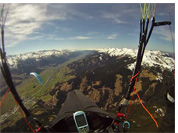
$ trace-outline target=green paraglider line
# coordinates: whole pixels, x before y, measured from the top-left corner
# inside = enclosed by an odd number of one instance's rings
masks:
[[[156,7],[157,9],[158,4],[157,2],[155,6],[155,3],[153,7],[152,5],[152,11],[149,16],[150,19],[151,16],[155,17]]]

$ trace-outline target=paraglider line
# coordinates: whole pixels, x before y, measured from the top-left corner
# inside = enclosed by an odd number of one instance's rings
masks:
[[[173,49],[173,57],[175,61],[175,51],[174,42],[172,30],[170,24],[169,27],[171,38]],[[169,13],[169,21],[171,21],[171,6],[170,4]],[[174,70],[175,68],[175,63],[174,65]]]
[[[125,122],[127,119],[132,105],[132,103],[135,93],[135,88],[137,81],[137,77],[136,79],[134,89],[131,101],[128,109],[127,114],[125,118]]]
[[[175,53],[174,50],[175,52],[174,46],[173,35],[172,30],[170,24],[169,27],[170,32],[171,36],[171,39],[173,47],[173,53]],[[174,58],[175,60],[175,56],[174,54]]]
[[[157,127],[159,127],[157,122],[153,116],[144,105],[142,102],[140,97],[138,93],[136,92],[138,98],[140,102],[140,103],[147,113],[148,113],[155,123]],[[136,91],[136,90],[135,89],[135,91]]]
[[[131,83],[133,79],[137,76],[138,76],[139,72],[133,76],[130,80]]]
[[[131,101],[128,109],[127,114],[125,118],[125,122],[127,120],[129,112],[130,112],[131,107],[134,96],[135,92],[136,89],[135,89],[137,82],[137,78],[136,78],[135,85],[134,84],[134,89]],[[130,84],[134,78],[138,76],[139,74],[139,72],[133,76],[130,80]]]
[[[157,122],[153,116],[144,105],[142,102],[142,101],[139,95],[136,90],[137,78],[137,77],[139,74],[139,72],[133,76],[130,81],[131,83],[132,81],[136,76],[136,78],[134,88],[132,98],[128,109],[127,114],[125,118],[125,122],[127,120],[131,107],[133,99],[135,92],[136,92],[138,98],[140,103],[146,112],[148,113],[155,123],[157,127],[159,127]]]
[[[155,16],[155,12],[158,5],[158,4],[157,2],[154,8],[153,6],[153,9],[150,15],[149,14],[149,19],[152,15],[154,17]]]
[[[21,113],[23,118],[26,122],[28,126],[32,131],[34,133],[35,133],[35,132],[29,123],[25,116],[18,103],[16,99],[15,100],[15,96],[14,98],[20,112]]]
[[[6,96],[10,90],[9,88],[4,95],[0,103],[0,108]]]

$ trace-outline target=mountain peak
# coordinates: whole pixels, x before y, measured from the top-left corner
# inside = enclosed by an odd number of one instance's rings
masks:
[[[19,60],[25,60],[31,58],[33,58],[37,60],[37,61],[41,58],[45,58],[53,55],[58,56],[64,55],[64,54],[68,55],[71,51],[72,53],[72,51],[64,49],[65,50],[45,50],[33,52],[30,52],[22,54],[11,55],[7,57],[7,60],[10,66],[12,67],[16,67]]]
[[[171,55],[172,54],[164,52],[153,50],[145,50],[145,51],[142,62],[142,66],[145,67],[158,67],[163,71],[166,69],[170,71],[172,71],[172,69],[174,69],[175,60],[174,59]],[[34,52],[31,52],[23,54],[19,54],[11,56],[8,56],[8,62],[11,67],[16,67],[18,63],[19,60],[24,60],[34,58],[32,59],[36,59],[36,61],[41,60],[39,59],[44,58],[55,55],[56,57],[64,55],[68,55],[75,51],[68,50],[64,49],[66,50],[46,50]],[[127,57],[135,60],[135,62],[127,65],[127,68],[130,68],[128,69],[133,70],[135,66],[136,62],[137,53],[138,51],[137,49],[133,49],[123,48],[122,49],[116,48],[107,48],[105,49],[99,49],[95,51],[98,51],[100,53],[104,53],[109,55],[110,56]]]
[[[172,71],[172,69],[174,69],[175,60],[172,57],[169,53],[153,50],[145,50],[144,57],[143,55],[142,65],[145,67],[156,67],[158,66],[163,71],[166,69],[170,71]],[[133,58],[136,59],[137,53],[138,50],[134,49],[122,48],[123,49],[115,48],[107,48],[105,49],[99,49],[98,52],[102,53],[106,53],[110,55],[111,56],[117,56],[121,57],[128,56],[129,58]],[[133,70],[135,66],[136,62],[137,61],[133,62],[135,63],[129,64],[126,66],[131,70]]]

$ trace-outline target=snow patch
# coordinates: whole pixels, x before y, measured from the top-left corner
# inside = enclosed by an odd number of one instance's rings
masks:
[[[169,54],[164,52],[158,51],[145,50],[145,51],[142,62],[142,66],[147,67],[160,67],[160,68],[163,72],[166,69],[170,71],[172,71],[174,68],[175,61]],[[106,49],[98,49],[97,51],[101,53],[106,53],[110,55],[111,56],[117,56],[121,57],[128,56],[126,57],[131,58],[136,59],[137,53],[138,50],[133,49],[121,48],[123,49],[113,48],[108,48]],[[136,60],[135,62],[127,65],[127,68],[133,71],[134,67],[135,69]],[[161,77],[159,77],[160,79],[161,81]]]
[[[156,108],[158,109],[154,112],[157,113],[162,117],[165,116],[165,113],[162,108]]]
[[[156,80],[159,80],[161,83],[163,81],[163,77],[161,73],[157,73],[157,77]]]
[[[10,66],[10,67],[15,68],[17,68],[18,62],[20,60],[24,60],[32,58],[34,58],[37,60],[35,61],[40,61],[42,57],[43,58],[48,57],[53,55],[58,56],[65,55],[63,54],[69,55],[70,52],[74,52],[73,51],[67,50],[60,50],[62,51],[58,50],[45,50],[43,51],[31,52],[23,54],[11,55],[7,57],[7,61]]]
[[[101,53],[99,58],[101,62],[103,60],[102,55]]]

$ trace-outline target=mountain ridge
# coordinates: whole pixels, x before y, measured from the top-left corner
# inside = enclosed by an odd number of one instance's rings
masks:
[[[172,71],[174,68],[174,63],[175,63],[173,58],[172,58],[170,53],[166,52],[164,52],[153,50],[145,50],[144,56],[143,57],[142,64],[144,67],[148,67],[159,66],[163,72],[164,70],[165,69],[169,69],[167,70]],[[102,53],[107,53],[111,56],[117,56],[121,57],[126,56],[130,57],[134,59],[136,59],[137,54],[137,50],[135,49],[130,49],[124,48],[120,49],[114,48],[108,48],[106,49],[99,49],[98,51]],[[136,62],[133,63],[128,65],[128,68],[131,70],[133,70],[135,66]]]
[[[175,62],[173,58],[170,53],[166,52],[163,52],[155,50],[145,50],[144,57],[143,55],[142,65],[146,67],[151,67],[157,65],[161,68],[162,71],[164,71],[164,69],[168,69],[169,71],[173,71],[171,70],[174,69],[174,64]],[[19,60],[25,60],[31,58],[35,58],[37,62],[40,61],[40,58],[46,58],[53,55],[58,57],[64,55],[68,55],[71,53],[78,51],[87,51],[85,50],[42,50],[44,51],[31,52],[23,54],[11,55],[7,57],[8,62],[11,67],[13,68],[17,67],[17,64]],[[127,56],[131,58],[136,59],[137,54],[137,50],[135,49],[121,48],[123,49],[115,48],[107,48],[103,49],[99,49],[93,50],[91,51],[96,51],[102,53],[106,53],[110,55],[111,56],[118,56],[120,57]],[[131,70],[133,70],[135,65],[135,62],[131,64],[128,64],[128,68]],[[99,56],[100,60],[102,60],[102,56]]]
[[[127,49],[102,49],[102,52],[97,50],[88,52],[85,56],[77,60],[73,60],[70,56],[63,61],[63,65],[59,64],[52,65],[58,60],[62,59],[64,58],[52,56],[44,57],[46,62],[41,64],[44,70],[45,71],[39,72],[40,76],[45,83],[42,90],[40,86],[34,77],[25,76],[27,77],[20,85],[16,85],[20,95],[24,97],[24,99],[30,99],[34,92],[36,96],[32,98],[34,102],[33,105],[28,105],[33,114],[42,121],[44,125],[48,125],[52,120],[60,109],[62,105],[66,98],[68,92],[75,89],[79,90],[84,93],[86,97],[87,97],[98,105],[101,109],[109,111],[114,110],[118,107],[118,102],[125,94],[128,88],[130,79],[134,70],[128,68],[128,64],[133,64],[136,60],[136,56],[137,50]],[[174,75],[171,71],[171,69],[166,68],[162,69],[160,65],[154,65],[150,67],[142,64],[142,69],[136,87],[137,91],[142,99],[143,103],[147,105],[151,110],[154,115],[161,121],[162,117],[161,115],[158,118],[159,112],[155,112],[159,106],[165,113],[166,107],[165,108],[166,102],[164,98],[166,91],[170,86],[173,81]],[[9,131],[18,130],[16,126],[14,126],[11,129],[4,125],[10,124],[10,120],[6,121],[3,121],[3,127],[7,127],[2,131]],[[138,121],[137,121],[139,113],[135,111],[135,113],[131,113],[130,117],[134,120],[136,124],[135,126],[140,125]],[[134,95],[133,104],[133,108],[138,106],[139,100]],[[41,62],[36,60],[35,59],[27,59],[27,61],[31,61],[31,66],[35,66],[33,63],[38,64]],[[170,56],[165,54],[160,54],[160,58],[167,59],[163,57],[165,56],[174,59]],[[28,65],[26,60],[21,62],[20,61],[21,65]],[[47,114],[44,112],[47,108],[51,113]],[[148,118],[145,114],[143,121],[146,121]],[[36,95],[36,90],[42,91]],[[23,123],[23,121],[18,121],[13,123]],[[27,71],[32,71],[33,67],[28,67],[30,70]],[[24,71],[19,71],[19,73],[26,72],[28,75],[28,72]],[[12,75],[17,69],[12,70]],[[67,59],[67,61],[72,59],[72,61],[65,63]],[[148,50],[148,55],[152,56],[150,53]],[[46,65],[47,62],[47,68],[42,65]],[[35,65],[38,67],[42,67],[39,65]],[[13,116],[12,114],[8,119]],[[9,101],[13,101],[10,98]],[[5,107],[8,104],[4,104]],[[25,128],[23,131],[27,131]],[[4,110],[3,112],[8,112]],[[18,76],[18,73],[15,75]],[[131,54],[132,56],[128,56]],[[74,59],[76,58],[72,56]]]

